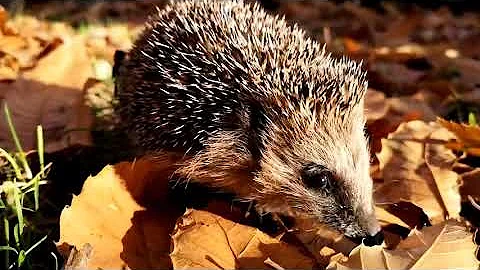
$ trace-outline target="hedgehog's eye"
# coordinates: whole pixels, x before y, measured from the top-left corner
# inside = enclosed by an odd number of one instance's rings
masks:
[[[302,174],[302,178],[306,186],[313,189],[320,190],[328,191],[332,186],[333,174],[327,169],[323,166],[314,164],[310,164],[304,167]]]

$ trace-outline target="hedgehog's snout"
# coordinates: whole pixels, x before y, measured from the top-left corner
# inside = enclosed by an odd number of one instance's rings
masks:
[[[370,246],[381,245],[384,240],[384,235],[382,231],[381,227],[373,212],[366,211],[365,209],[360,209],[361,214],[357,218],[357,223],[352,226],[353,232],[348,230],[345,234],[347,238],[358,244],[363,242],[366,246]]]
[[[359,244],[363,242],[364,245],[371,247],[371,246],[380,245],[383,243],[384,239],[384,235],[382,230],[380,230],[374,235],[368,235],[365,237],[347,237],[355,243]]]
[[[362,239],[364,244],[367,246],[371,246],[380,245],[383,243],[384,239],[384,235],[381,228],[379,223],[373,211],[363,218],[362,223],[366,231],[366,236]]]
[[[367,246],[371,246],[380,245],[383,243],[384,239],[384,235],[382,231],[383,230],[379,230],[375,235],[371,236],[367,236],[367,237],[363,239],[363,243]]]

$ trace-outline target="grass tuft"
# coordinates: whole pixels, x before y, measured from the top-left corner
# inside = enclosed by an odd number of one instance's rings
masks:
[[[43,233],[36,230],[35,220],[41,219],[40,204],[40,186],[47,184],[46,176],[51,164],[44,165],[44,153],[43,130],[41,126],[37,126],[36,132],[37,138],[37,149],[40,166],[40,170],[34,176],[27,159],[27,155],[22,148],[21,142],[16,132],[8,106],[4,103],[4,111],[7,123],[16,149],[16,153],[11,153],[0,147],[0,158],[5,160],[1,166],[9,166],[13,174],[0,175],[0,221],[3,229],[0,233],[0,256],[4,269],[32,269],[37,268],[33,265],[45,265],[45,262],[30,262],[32,254],[38,250],[38,247],[48,239],[48,234]],[[55,261],[56,269],[58,269],[58,260],[54,253],[53,258]]]

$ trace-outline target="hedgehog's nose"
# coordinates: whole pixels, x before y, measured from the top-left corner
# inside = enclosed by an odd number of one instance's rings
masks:
[[[372,247],[370,246],[380,245],[383,243],[384,239],[384,235],[382,231],[380,230],[373,236],[369,236],[363,239],[363,243],[367,246]]]

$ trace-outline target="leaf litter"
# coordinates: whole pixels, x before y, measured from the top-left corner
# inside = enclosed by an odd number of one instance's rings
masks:
[[[146,269],[169,268],[310,268],[327,267],[331,269],[389,269],[478,268],[478,243],[473,241],[474,221],[461,215],[463,205],[470,204],[480,212],[480,173],[477,158],[480,154],[478,111],[464,111],[467,107],[458,104],[479,104],[478,75],[480,71],[478,47],[461,45],[474,44],[479,37],[475,31],[479,18],[469,15],[454,17],[445,9],[427,13],[420,9],[406,15],[391,6],[384,15],[353,4],[334,5],[328,2],[303,1],[281,3],[277,10],[289,19],[301,22],[314,37],[327,43],[331,50],[364,61],[369,73],[370,88],[366,100],[367,128],[371,138],[372,158],[372,175],[375,181],[376,214],[386,233],[385,245],[374,247],[354,244],[337,233],[307,221],[296,221],[294,225],[274,233],[267,233],[252,224],[245,224],[243,215],[233,215],[232,211],[242,212],[228,200],[202,206],[186,207],[169,195],[168,178],[171,160],[153,163],[148,160],[125,161],[104,167],[102,171],[86,180],[81,191],[61,213],[58,248],[72,269],[84,267]],[[142,25],[113,24],[108,26],[92,26],[80,33],[64,23],[52,23],[27,16],[10,18],[4,8],[0,8],[0,98],[9,104],[21,139],[28,150],[34,148],[33,129],[36,124],[42,124],[46,131],[46,152],[54,152],[74,144],[92,145],[92,138],[88,132],[70,130],[91,130],[94,121],[92,107],[108,107],[113,92],[107,69],[112,66],[114,50],[129,48]],[[78,22],[78,18],[96,19],[110,6],[100,5],[71,17]],[[134,9],[129,5],[115,4],[130,13]],[[9,142],[1,132],[0,142],[8,148]],[[99,91],[108,91],[107,96],[99,98]],[[5,123],[0,122],[0,130],[6,130]],[[332,20],[350,22],[332,24]],[[45,14],[59,12],[52,8]],[[222,211],[216,211],[214,205],[221,206]]]

